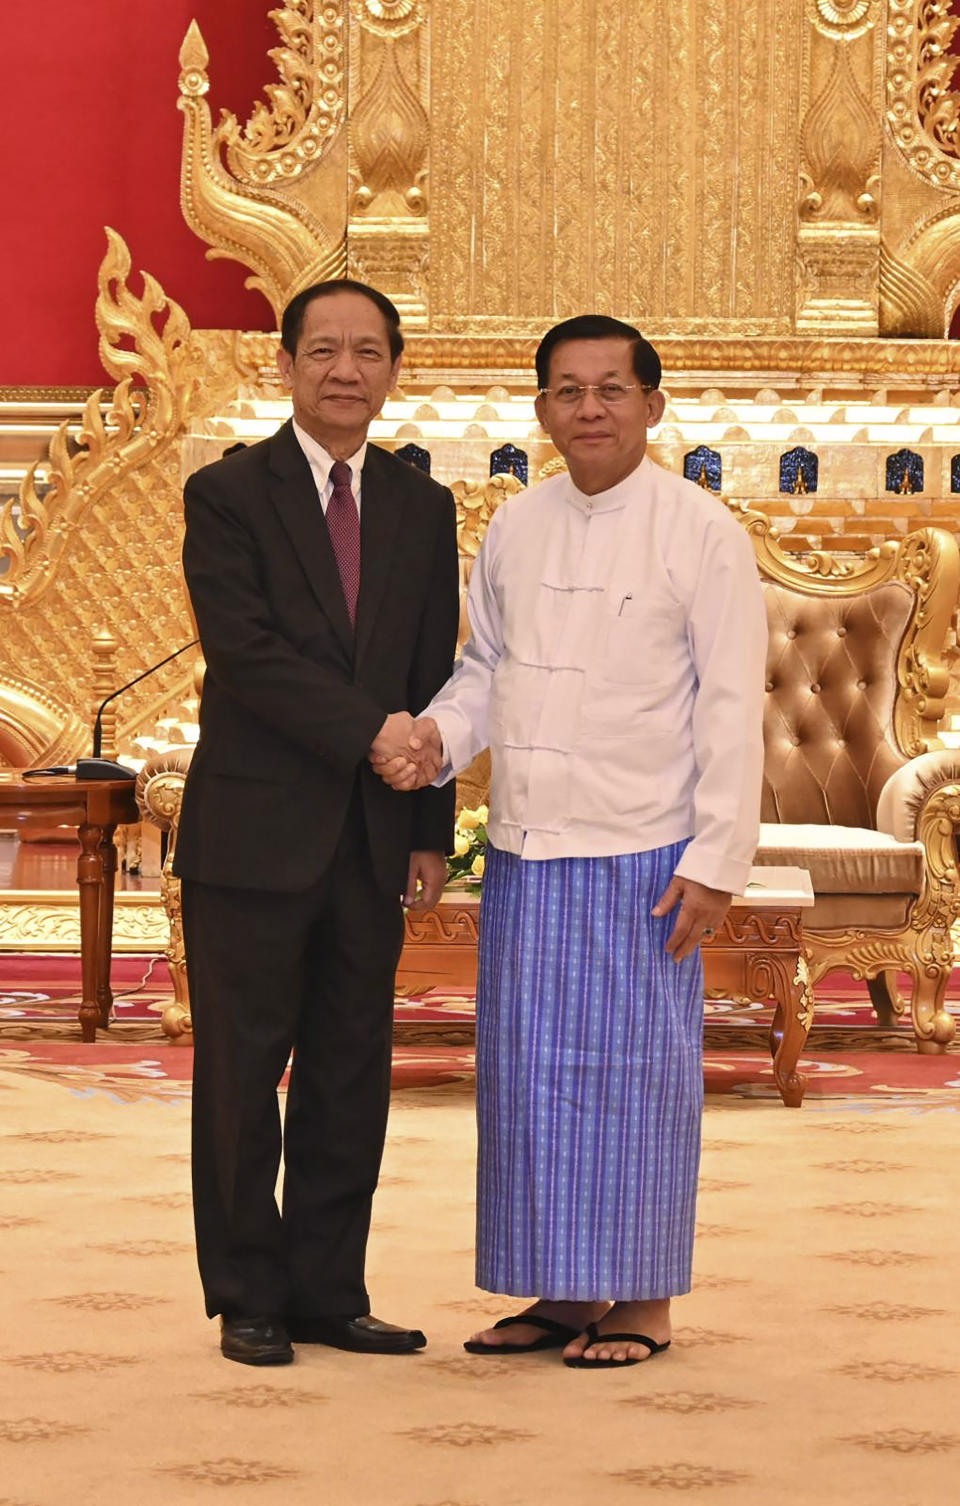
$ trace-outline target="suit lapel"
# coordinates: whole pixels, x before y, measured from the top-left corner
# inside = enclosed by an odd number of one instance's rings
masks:
[[[356,664],[360,664],[374,628],[383,594],[394,558],[394,548],[404,509],[404,496],[402,488],[375,446],[368,445],[361,482],[361,574],[356,623]]]
[[[338,569],[310,466],[288,420],[272,439],[270,452],[271,498],[320,606],[330,621],[352,663],[354,655],[354,634],[348,616]],[[363,511],[367,506],[364,492]],[[365,557],[360,568],[365,570]]]

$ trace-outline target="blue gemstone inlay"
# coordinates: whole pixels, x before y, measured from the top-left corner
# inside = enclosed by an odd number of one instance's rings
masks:
[[[411,442],[406,444],[395,452],[397,457],[430,475],[431,471],[431,458],[429,452],[421,446]]]
[[[817,492],[819,464],[817,455],[801,446],[797,446],[780,456],[779,487],[781,493],[792,494]]]
[[[684,477],[716,493],[721,490],[722,470],[722,459],[720,454],[705,445],[700,445],[684,456],[683,471]]]
[[[893,493],[908,494],[922,491],[924,484],[924,467],[922,457],[915,452],[905,448],[888,456],[886,462],[886,490]]]
[[[490,475],[505,474],[513,474],[525,487],[528,483],[528,455],[523,450],[509,442],[492,452],[490,459]]]

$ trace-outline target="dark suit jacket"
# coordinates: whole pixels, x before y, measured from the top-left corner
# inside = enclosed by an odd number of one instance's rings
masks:
[[[361,481],[361,578],[355,635],[350,626],[333,551],[311,469],[288,421],[273,437],[201,469],[186,483],[184,567],[207,667],[200,710],[201,735],[186,781],[174,868],[181,877],[216,885],[293,891],[316,882],[332,857],[358,776],[375,873],[384,892],[403,892],[411,850],[451,851],[455,789],[392,792],[369,768],[365,757],[388,712],[422,709],[452,671],[459,610],[455,508],[451,492],[384,450],[368,445]]]

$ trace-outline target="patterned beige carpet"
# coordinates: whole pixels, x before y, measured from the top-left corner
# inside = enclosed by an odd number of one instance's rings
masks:
[[[955,1280],[960,1115],[938,1096],[907,1109],[863,1100],[812,1102],[796,1113],[769,1101],[711,1100],[707,1111],[696,1292],[676,1305],[677,1339],[668,1355],[623,1373],[572,1373],[553,1354],[501,1362],[465,1356],[459,1343],[476,1321],[513,1305],[475,1292],[471,1274],[473,1116],[469,1085],[397,1093],[370,1261],[376,1311],[427,1328],[430,1348],[412,1359],[368,1359],[307,1347],[288,1370],[256,1372],[220,1360],[214,1327],[203,1318],[193,1264],[187,1186],[187,1095],[154,1099],[0,1069],[0,1506],[145,1506],[230,1500],[336,1506],[577,1506],[676,1500],[829,1506],[929,1506],[952,1499],[960,1468],[960,1353]]]

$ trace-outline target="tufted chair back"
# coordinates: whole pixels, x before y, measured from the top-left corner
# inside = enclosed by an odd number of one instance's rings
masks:
[[[888,776],[907,761],[894,736],[893,710],[898,688],[897,655],[913,609],[913,593],[900,581],[888,581],[856,595],[819,597],[764,581],[770,638],[768,654],[765,717],[765,764],[761,819],[766,822],[840,825],[875,829],[877,798]]]

